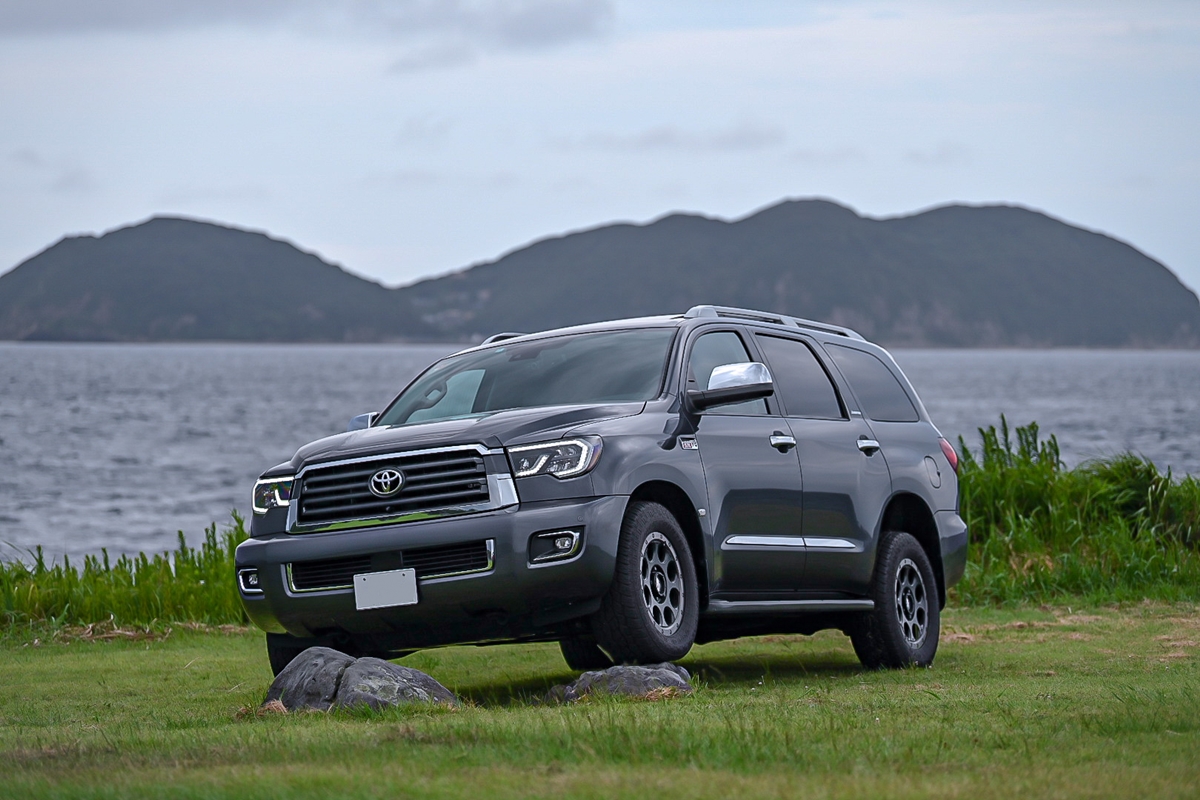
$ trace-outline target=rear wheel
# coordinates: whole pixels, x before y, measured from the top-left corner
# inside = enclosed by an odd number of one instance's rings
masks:
[[[267,633],[266,642],[268,656],[273,675],[278,676],[291,662],[295,658],[309,647],[293,637],[283,634],[275,634]]]
[[[623,522],[613,581],[593,621],[593,629],[598,643],[619,663],[659,663],[680,659],[690,650],[695,638],[698,622],[699,590],[690,548],[676,519],[665,507],[656,503],[639,501],[631,504]]]
[[[936,579],[927,555],[915,538],[904,532],[886,532],[881,539],[871,594],[875,604],[874,610],[863,615],[849,631],[856,654],[864,666],[870,669],[906,667],[910,665],[931,666],[938,646],[940,621]]]
[[[572,669],[578,671],[601,670],[613,666],[613,661],[604,653],[593,639],[589,637],[573,637],[559,641],[560,648],[567,665]]]

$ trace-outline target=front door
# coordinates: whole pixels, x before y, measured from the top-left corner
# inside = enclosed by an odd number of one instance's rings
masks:
[[[737,600],[738,596],[786,593],[796,590],[804,581],[805,553],[802,531],[802,484],[800,467],[795,447],[772,446],[772,437],[788,435],[787,423],[767,401],[761,400],[710,409],[700,417],[696,439],[705,475],[714,541],[713,590],[726,599]],[[709,376],[716,366],[752,360],[739,332],[735,330],[705,331],[693,341],[688,360],[687,388],[707,388]]]

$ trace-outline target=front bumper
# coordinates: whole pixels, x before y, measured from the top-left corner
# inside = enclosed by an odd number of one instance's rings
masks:
[[[570,621],[594,612],[612,580],[622,518],[628,498],[622,495],[575,500],[528,503],[485,513],[364,529],[308,534],[281,534],[244,541],[236,550],[236,569],[257,569],[260,593],[250,594],[238,587],[249,618],[263,630],[308,639],[355,642],[360,649],[383,652],[459,643],[549,638]],[[420,580],[417,605],[357,611],[353,589],[294,592],[287,571],[291,563],[344,558],[482,540],[493,541],[492,569],[467,575]],[[583,529],[580,554],[567,561],[530,565],[528,543],[534,533],[562,529]]]

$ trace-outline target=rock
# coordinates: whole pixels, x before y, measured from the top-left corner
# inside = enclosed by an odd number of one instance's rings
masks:
[[[327,710],[334,704],[338,687],[343,673],[355,660],[351,657],[333,649],[322,647],[312,647],[302,652],[276,677],[267,694],[264,705],[278,699],[290,711],[301,709]]]
[[[669,696],[673,694],[688,694],[694,691],[690,683],[690,675],[686,669],[670,662],[647,666],[616,666],[600,671],[585,672],[574,682],[568,685],[553,687],[548,696],[548,700],[560,702],[573,702],[593,694],[627,695],[640,697]]]
[[[433,702],[458,705],[456,696],[430,676],[418,670],[393,664],[377,658],[356,659],[332,649],[323,647],[312,647],[302,652],[275,678],[263,703],[264,708],[280,702],[287,711],[306,710],[326,711],[335,706],[345,707],[364,704],[376,709],[414,702]]]
[[[337,694],[336,703],[341,706],[365,704],[377,709],[414,702],[437,703],[457,705],[457,698],[439,682],[421,671],[398,665],[376,658],[360,658],[344,670]]]

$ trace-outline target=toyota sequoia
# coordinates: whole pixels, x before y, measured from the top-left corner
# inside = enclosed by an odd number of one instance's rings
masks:
[[[932,664],[939,640],[939,612],[966,563],[967,529],[958,511],[957,455],[936,429],[911,385],[887,352],[847,328],[744,309],[700,305],[680,315],[614,321],[531,334],[503,333],[430,365],[381,411],[354,418],[348,431],[301,446],[291,460],[264,472],[254,487],[250,537],[236,549],[236,582],[249,618],[265,632],[270,665],[276,674],[309,645],[327,645],[352,654],[395,658],[418,649],[454,644],[556,641],[572,669],[678,660],[696,643],[753,635],[843,630],[866,668]]]

